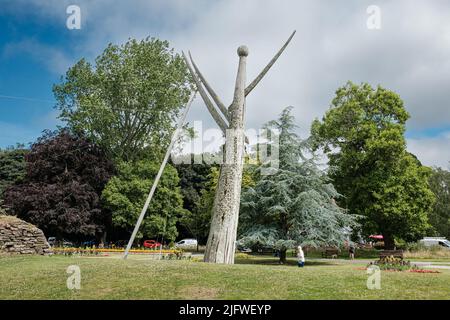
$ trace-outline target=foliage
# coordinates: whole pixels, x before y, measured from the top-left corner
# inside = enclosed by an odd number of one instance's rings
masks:
[[[9,186],[15,183],[20,183],[25,175],[25,156],[29,150],[24,149],[24,148],[20,146],[17,148],[10,148],[2,150],[0,148],[0,198],[1,198],[3,191]]]
[[[387,256],[389,257],[384,257],[379,259],[374,262],[369,264],[369,266],[374,265],[379,266],[380,270],[399,271],[404,271],[412,269],[412,268],[417,269],[417,266],[411,264],[410,261],[405,260],[391,256]]]
[[[180,181],[180,186],[183,197],[183,207],[187,210],[192,212],[195,211],[196,206],[199,201],[201,195],[201,191],[205,189],[207,184],[210,180],[210,173],[212,166],[204,163],[200,164],[197,164],[175,164],[174,166],[177,170]]]
[[[191,210],[186,213],[180,221],[183,226],[199,241],[205,242],[209,231],[215,192],[219,175],[219,169],[216,167],[209,167],[209,173],[206,177],[207,180],[203,182],[203,188],[198,191],[197,198]]]
[[[249,254],[240,252],[239,252],[235,254],[235,259],[237,259],[246,260],[251,258]]]
[[[108,223],[109,217],[108,213],[102,210],[100,203],[100,194],[115,169],[101,149],[86,139],[63,130],[59,132],[47,132],[32,145],[30,151],[25,157],[27,171],[22,183],[15,184],[7,189],[4,194],[5,204],[11,213],[39,227],[48,235],[75,237],[79,237],[88,235],[92,236],[104,232]]]
[[[436,197],[436,201],[433,208],[429,213],[428,217],[431,225],[433,226],[435,235],[440,236],[446,237],[450,237],[450,172],[439,168],[435,168],[429,180],[431,189]]]
[[[160,167],[160,163],[152,162],[145,160],[141,160],[136,162],[122,162],[118,164],[118,174],[111,178],[104,190],[102,196],[104,206],[112,212],[112,221],[114,228],[123,230],[129,234],[131,234],[143,207],[156,175]],[[182,197],[179,186],[179,178],[176,169],[169,164],[167,164],[159,182],[159,183],[137,236],[137,240],[145,237],[149,238],[162,237],[167,240],[174,240],[178,234],[176,226],[178,219],[182,217],[185,212],[182,206]]]
[[[404,135],[405,124],[409,116],[404,107],[403,102],[397,94],[381,87],[374,89],[369,84],[355,85],[350,82],[337,91],[331,107],[321,121],[314,120],[311,131],[316,147],[322,147],[329,159],[330,174],[339,193],[345,195],[340,200],[341,205],[349,209],[350,213],[361,215],[367,217],[363,222],[365,234],[378,233],[383,234],[386,247],[390,249],[394,248],[394,238],[401,238],[407,241],[413,241],[423,236],[429,227],[426,216],[433,202],[433,196],[427,181],[431,169],[422,166],[417,159],[406,151]]]
[[[183,196],[183,207],[188,211],[183,217],[179,230],[182,233],[186,233],[186,236],[193,236],[201,243],[206,242],[209,230],[212,211],[220,170],[218,165],[205,163],[184,164],[180,163],[175,165],[180,178],[180,185]],[[242,188],[246,188],[253,185],[256,175],[253,165],[246,164],[243,171]],[[202,158],[213,157],[219,157],[218,154],[201,154]],[[192,162],[196,156],[192,154],[188,156]],[[184,228],[188,232],[184,232]]]
[[[310,158],[306,158],[305,153],[312,153],[308,141],[300,139],[294,131],[295,127],[294,118],[291,114],[291,108],[286,108],[282,113],[277,121],[272,121],[267,124],[267,128],[277,129],[279,133],[279,169],[271,175],[261,175],[254,187],[249,187],[243,194],[241,200],[240,231],[240,242],[246,245],[260,244],[273,247],[281,251],[280,260],[285,260],[286,249],[291,248],[299,244],[315,246],[326,245],[341,245],[345,239],[343,228],[356,226],[354,217],[347,214],[333,200],[339,196],[325,173],[319,169],[315,155]],[[266,164],[261,164],[260,169],[265,168]]]
[[[187,101],[190,91],[190,79],[185,65],[180,55],[173,52],[168,42],[153,38],[140,41],[131,40],[120,46],[110,44],[95,61],[95,67],[83,59],[69,69],[60,84],[55,85],[53,89],[57,102],[57,108],[61,111],[60,118],[65,121],[70,128],[77,132],[82,132],[105,149],[115,160],[135,160],[141,158],[143,153],[148,157],[157,158],[169,144],[174,127],[174,122],[180,110]]]
[[[0,217],[1,215],[5,215],[7,214],[6,210],[3,205],[3,200],[0,199]]]

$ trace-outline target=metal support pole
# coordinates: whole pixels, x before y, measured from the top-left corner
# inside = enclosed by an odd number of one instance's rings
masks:
[[[163,161],[158,172],[148,196],[134,229],[124,254],[123,259],[126,259],[142,222],[149,205],[165,167],[170,155],[172,149],[176,141],[184,123],[188,112],[193,101],[195,97],[197,91],[194,91],[190,98],[182,115],[178,122],[177,127],[172,137],[171,141],[167,150]]]

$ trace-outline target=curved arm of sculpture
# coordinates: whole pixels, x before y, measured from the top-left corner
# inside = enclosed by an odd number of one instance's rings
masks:
[[[283,46],[268,64],[254,80],[249,84],[245,90],[245,96],[247,96],[256,86],[262,79],[269,70],[277,60],[279,57],[283,52],[290,42],[294,35],[295,35],[296,31],[294,29],[294,31]]]
[[[215,108],[214,106],[208,97],[194,70],[192,68],[184,52],[182,52],[183,57],[188,68],[193,78],[195,83],[196,83],[197,89],[205,103],[211,115],[220,128],[223,132],[225,135],[226,133],[226,128],[227,130],[228,126],[226,123]]]
[[[206,80],[198,68],[193,59],[190,52],[188,52],[190,60],[198,76],[204,85],[206,89],[223,114],[227,120],[228,121],[230,121],[230,118],[228,110],[222,102],[218,96]]]

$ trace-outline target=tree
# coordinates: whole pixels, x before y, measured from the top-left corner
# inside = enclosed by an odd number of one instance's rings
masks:
[[[196,237],[198,244],[204,242],[209,227],[210,213],[198,209],[204,202],[202,199],[205,193],[209,192],[211,182],[210,172],[213,167],[212,165],[204,163],[200,164],[184,164],[180,163],[175,165],[180,179],[180,187],[183,198],[183,208],[186,209],[186,213],[179,222],[178,230],[180,237]],[[192,160],[194,155],[192,153],[189,158]]]
[[[160,166],[160,162],[151,162],[147,160],[142,160],[135,162],[123,162],[117,165],[118,174],[109,181],[103,192],[102,197],[104,206],[112,212],[112,222],[115,229],[122,230],[128,234],[131,234],[145,201],[151,186]],[[139,239],[144,237],[151,238],[159,237],[173,241],[178,234],[176,224],[185,212],[182,206],[182,197],[179,186],[179,178],[176,169],[168,163],[165,169],[148,210],[137,237]]]
[[[9,186],[15,183],[20,183],[25,175],[25,156],[28,151],[24,147],[19,145],[18,147],[14,148],[9,148],[2,150],[0,148],[0,198],[1,198],[3,191]]]
[[[193,212],[200,198],[200,194],[206,187],[210,179],[209,175],[212,167],[213,166],[209,164],[204,163],[200,164],[173,164],[177,171],[180,179],[180,184],[181,192],[183,196],[183,207],[187,210]],[[191,159],[194,157],[191,155]]]
[[[450,237],[450,172],[442,169],[443,168],[434,168],[433,172],[429,180],[431,189],[436,197],[436,201],[433,207],[433,209],[429,214],[429,223],[433,226],[435,235],[440,236],[446,237]]]
[[[395,238],[413,241],[423,236],[428,228],[427,215],[433,202],[433,197],[428,184],[429,168],[423,167],[416,158],[407,152],[404,136],[406,122],[409,116],[400,97],[395,93],[379,86],[375,90],[368,84],[356,85],[350,82],[338,89],[330,107],[322,121],[314,120],[311,131],[317,147],[322,147],[329,160],[331,176],[338,191],[345,196],[340,201],[341,205],[349,209],[351,213],[367,217],[363,221],[363,230],[366,234],[375,233],[383,234],[386,249],[393,249]]]
[[[94,67],[83,58],[68,70],[60,84],[54,86],[53,91],[57,101],[57,107],[61,112],[60,116],[74,132],[81,132],[105,149],[113,159],[129,161],[140,159],[143,153],[148,157],[158,158],[169,144],[174,128],[174,122],[180,110],[188,100],[191,89],[188,72],[182,58],[171,50],[168,42],[152,38],[139,41],[131,40],[120,46],[110,44],[95,61]]]
[[[284,263],[286,259],[286,250],[299,244],[315,246],[326,245],[341,245],[345,240],[344,227],[355,227],[355,217],[348,214],[336,204],[335,199],[340,196],[334,188],[325,172],[321,171],[316,163],[317,159],[314,155],[310,158],[306,158],[304,154],[311,154],[311,149],[307,140],[301,140],[294,132],[295,127],[294,118],[291,114],[292,106],[283,110],[278,120],[269,122],[266,127],[270,129],[276,129],[279,133],[279,167],[272,175],[262,175],[254,187],[250,187],[243,194],[241,202],[240,242],[246,245],[266,245],[280,250],[280,262]],[[267,164],[262,164],[259,168],[265,168]]]
[[[65,130],[58,132],[47,132],[32,145],[29,153],[25,156],[26,166],[26,174],[22,182],[9,187],[4,193],[5,205],[11,213],[39,227],[48,235],[54,235],[60,239],[64,237],[76,239],[88,236],[104,235],[110,218],[109,212],[101,210],[100,195],[106,183],[114,172],[113,164],[106,158],[103,150],[85,138],[70,133]]]
[[[206,239],[207,238],[210,225],[212,211],[213,207],[214,197],[217,185],[217,181],[219,176],[219,171],[217,167],[209,167],[209,174],[205,177],[207,178],[202,187],[198,192],[197,198],[191,210],[187,211],[181,220],[181,224],[188,229],[191,234],[197,239],[197,243]]]

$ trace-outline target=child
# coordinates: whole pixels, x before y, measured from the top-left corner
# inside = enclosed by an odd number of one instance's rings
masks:
[[[304,253],[301,246],[299,245],[297,249],[298,265],[299,267],[303,267],[305,263]]]

